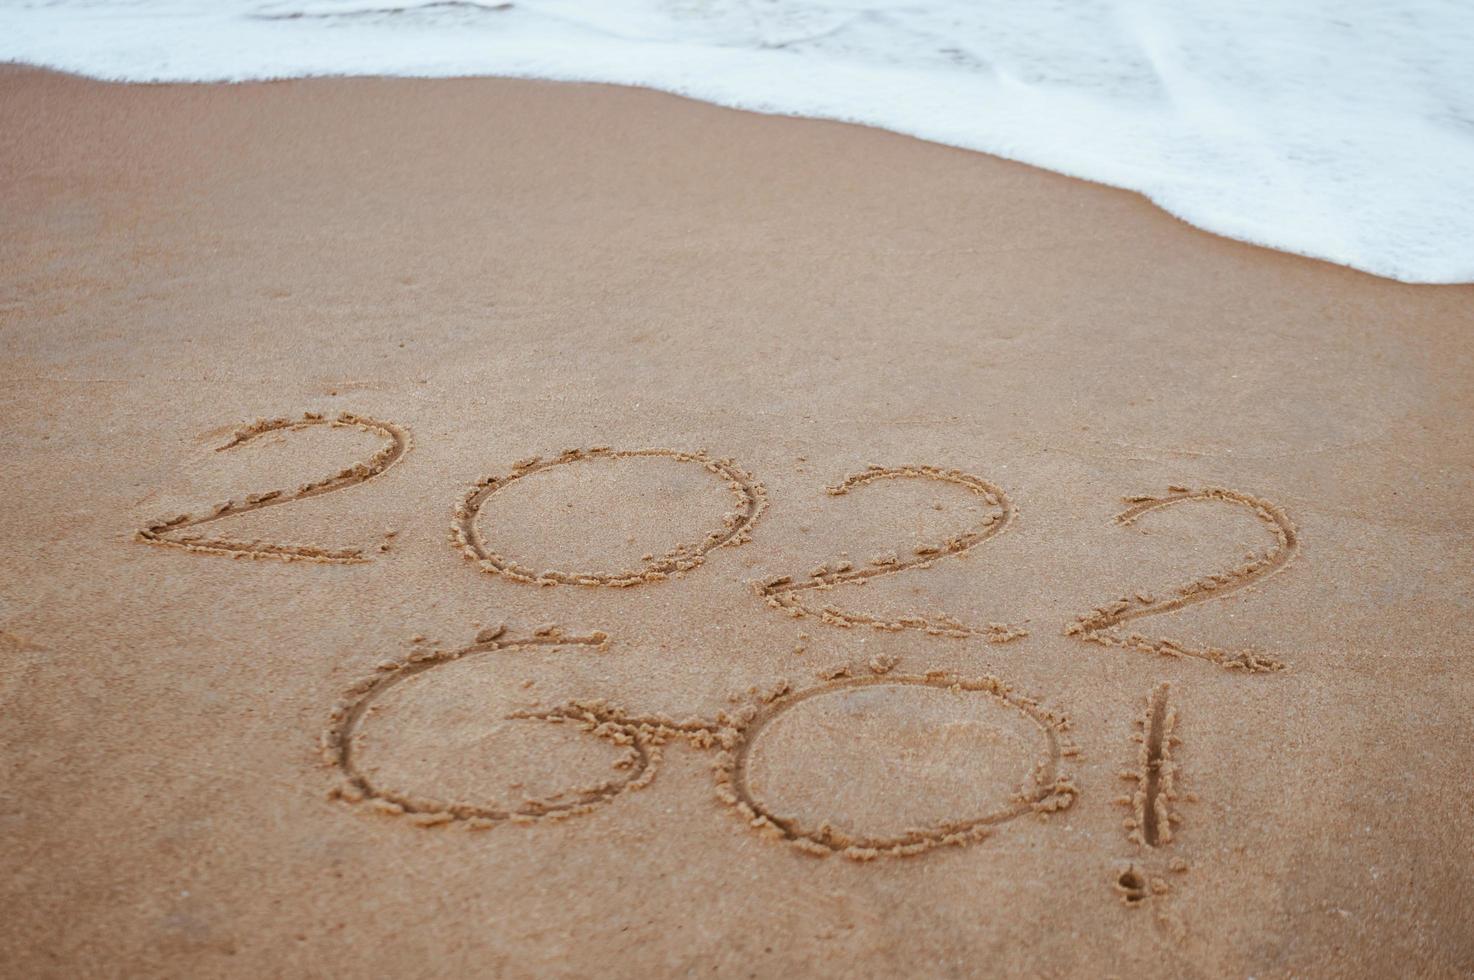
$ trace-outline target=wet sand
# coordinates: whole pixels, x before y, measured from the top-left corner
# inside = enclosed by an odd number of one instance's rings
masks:
[[[10,67],[0,71],[0,323],[6,465],[0,469],[0,960],[14,976],[484,975],[489,976],[1460,976],[1474,969],[1474,806],[1462,787],[1474,765],[1474,686],[1464,665],[1474,632],[1474,287],[1413,287],[1209,236],[1127,193],[870,129],[733,112],[641,90],[503,80],[321,80],[237,86],[116,86]]]

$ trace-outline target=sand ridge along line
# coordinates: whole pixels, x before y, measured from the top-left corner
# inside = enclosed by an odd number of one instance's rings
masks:
[[[483,570],[515,581],[550,586],[559,584],[624,588],[665,579],[673,574],[682,574],[702,564],[709,552],[725,545],[739,545],[751,539],[751,529],[768,504],[765,487],[728,458],[713,458],[703,451],[685,452],[669,449],[616,450],[606,445],[583,449],[567,449],[551,460],[535,456],[514,463],[511,472],[504,477],[485,476],[455,506],[450,538],[468,560],[475,561]],[[645,567],[605,573],[530,569],[488,547],[476,524],[483,506],[502,488],[530,474],[553,467],[590,459],[623,459],[656,457],[697,464],[726,482],[734,497],[735,509],[722,515],[721,527],[710,531],[697,543],[678,542],[661,556],[649,555],[644,560]]]
[[[604,445],[585,449],[567,449],[550,459],[534,456],[515,462],[507,477],[484,476],[456,503],[450,537],[463,555],[487,572],[525,583],[625,588],[681,575],[703,564],[712,549],[751,541],[751,529],[768,505],[766,487],[730,459],[668,449],[616,450]],[[727,483],[736,507],[722,515],[721,524],[696,543],[679,542],[660,556],[644,555],[644,568],[604,573],[530,569],[488,548],[476,520],[495,492],[529,474],[582,460],[660,458],[696,464]],[[1017,511],[1002,488],[961,470],[922,466],[888,467],[873,465],[825,490],[834,497],[882,479],[926,479],[961,485],[995,511],[938,544],[919,545],[909,558],[880,554],[860,569],[845,561],[818,566],[803,582],[784,575],[752,583],[753,591],[770,605],[795,617],[816,616],[826,624],[846,628],[860,625],[883,631],[917,630],[935,636],[981,638],[990,643],[1006,643],[1029,635],[1027,629],[1002,623],[970,626],[948,616],[903,615],[889,620],[825,605],[817,612],[800,601],[802,592],[828,592],[841,585],[862,585],[881,576],[929,568],[945,556],[961,556],[1006,528]],[[1113,520],[1126,527],[1153,510],[1189,501],[1219,501],[1246,507],[1275,535],[1276,544],[1263,553],[1249,553],[1242,564],[1224,573],[1208,575],[1177,589],[1174,596],[1160,599],[1143,593],[1121,598],[1077,618],[1063,632],[1087,641],[1172,656],[1195,656],[1226,668],[1257,672],[1283,669],[1281,661],[1249,651],[1232,652],[1214,647],[1191,648],[1167,639],[1151,639],[1135,632],[1124,637],[1108,632],[1124,623],[1221,597],[1252,584],[1283,568],[1300,550],[1296,528],[1280,508],[1269,502],[1232,489],[1171,486],[1165,496],[1142,495],[1124,498],[1131,506]],[[295,491],[273,490],[218,504],[207,516],[184,514],[151,522],[136,533],[137,540],[206,554],[344,563],[369,561],[360,548],[329,550],[313,546],[244,542],[181,534],[188,529],[255,510],[351,487],[383,473],[406,454],[412,445],[408,432],[397,425],[345,412],[330,420],[311,411],[300,418],[263,419],[242,428],[216,451],[226,451],[270,432],[299,430],[310,426],[355,427],[384,436],[389,442],[372,456],[322,480],[301,485]]]
[[[1123,772],[1122,777],[1137,782],[1137,790],[1132,796],[1121,799],[1133,809],[1133,816],[1124,821],[1131,840],[1150,848],[1159,848],[1172,842],[1172,827],[1179,819],[1169,806],[1176,796],[1176,764],[1173,758],[1173,747],[1181,741],[1174,733],[1177,721],[1177,710],[1168,703],[1169,685],[1165,681],[1153,689],[1148,698],[1145,713],[1134,723],[1140,731],[1133,737],[1141,745],[1136,769]]]
[[[984,840],[997,826],[1027,813],[1046,814],[1071,806],[1079,792],[1059,762],[1078,750],[1062,738],[1069,721],[1014,692],[997,677],[965,678],[945,670],[895,676],[896,657],[871,658],[868,677],[847,664],[821,672],[819,685],[797,691],[785,680],[712,718],[641,715],[598,698],[511,711],[500,720],[566,726],[616,747],[615,776],[496,807],[381,786],[360,766],[355,753],[379,698],[400,685],[440,667],[478,656],[516,656],[533,648],[596,654],[607,648],[608,634],[573,635],[548,625],[523,638],[507,637],[503,626],[480,631],[471,644],[455,650],[417,649],[405,658],[383,663],[334,706],[322,743],[323,759],[339,773],[331,795],[424,825],[455,823],[474,828],[562,819],[588,812],[654,780],[665,744],[679,742],[716,753],[717,796],[753,829],[815,855],[841,854],[861,862],[884,856],[904,857]],[[456,504],[453,537],[464,555],[489,571],[526,583],[628,587],[692,571],[716,547],[744,542],[768,503],[764,486],[730,460],[666,449],[620,450],[600,446],[518,461],[506,478],[484,477]],[[842,826],[842,819],[800,818],[775,811],[753,787],[749,767],[753,747],[767,727],[800,706],[863,689],[897,693],[921,687],[986,698],[1025,714],[1041,732],[1048,750],[1007,804],[981,812],[923,818],[901,833],[866,833]],[[736,504],[699,543],[678,543],[658,559],[647,555],[644,569],[608,573],[535,572],[487,549],[476,526],[476,515],[499,488],[537,471],[586,460],[656,457],[697,464],[728,485]],[[972,474],[926,466],[870,467],[827,489],[834,496],[886,479],[925,479],[961,485],[990,508],[976,524],[906,558],[878,556],[862,569],[846,563],[820,566],[802,583],[783,576],[756,586],[767,602],[796,616],[818,615],[825,623],[1005,642],[1026,634],[997,623],[980,630],[947,618],[902,617],[892,622],[827,606],[816,615],[798,596],[928,566],[948,555],[960,555],[1004,530],[1016,512],[1004,490]],[[1279,670],[1279,663],[1264,657],[1107,632],[1132,619],[1168,612],[1240,589],[1282,568],[1300,548],[1296,530],[1284,512],[1262,499],[1221,487],[1195,490],[1173,485],[1165,496],[1136,496],[1115,520],[1123,527],[1160,508],[1192,501],[1222,502],[1248,508],[1274,535],[1275,544],[1227,573],[1196,580],[1164,600],[1138,593],[1079,618],[1064,631],[1092,642],[1202,659],[1246,671]],[[242,428],[218,452],[242,445],[264,434],[321,425],[358,428],[384,436],[388,443],[368,459],[292,492],[273,491],[218,505],[210,515],[154,522],[138,533],[141,540],[205,553],[336,562],[366,561],[360,550],[329,551],[302,545],[249,544],[179,532],[232,515],[346,488],[381,474],[410,449],[410,435],[398,426],[345,412],[332,420],[310,412],[299,418],[263,419]],[[1155,850],[1172,842],[1177,773],[1173,754],[1177,716],[1164,683],[1153,690],[1138,726],[1141,746],[1135,795],[1120,799],[1134,811],[1126,822],[1132,841]],[[1116,879],[1116,888],[1132,903],[1163,886],[1132,864]]]
[[[420,795],[379,786],[356,764],[355,746],[375,700],[399,684],[469,656],[516,654],[533,646],[596,653],[606,650],[609,639],[606,633],[569,634],[554,625],[540,627],[531,637],[511,637],[501,625],[481,631],[471,645],[455,650],[421,649],[405,658],[381,664],[374,673],[351,687],[333,708],[321,744],[324,762],[336,770],[339,778],[328,795],[424,826],[455,824],[482,831],[503,822],[526,823],[572,818],[608,803],[626,791],[644,788],[655,778],[664,744],[680,739],[697,749],[716,750],[716,794],[751,828],[814,855],[840,854],[861,862],[884,856],[913,856],[938,847],[968,845],[987,838],[995,826],[1029,813],[1044,815],[1070,807],[1078,792],[1071,777],[1060,772],[1061,758],[1079,753],[1066,735],[1069,720],[1014,692],[997,677],[965,678],[947,671],[892,676],[882,669],[867,677],[840,679],[798,692],[781,680],[748,703],[709,719],[633,714],[602,699],[570,701],[550,709],[513,711],[507,719],[574,726],[581,732],[624,750],[614,764],[618,777],[526,800],[518,807],[499,808]],[[965,815],[884,839],[846,832],[826,820],[811,828],[771,812],[748,785],[747,762],[752,745],[767,725],[794,707],[814,699],[864,687],[896,690],[919,684],[963,696],[983,695],[1020,712],[1036,724],[1047,750],[1006,806],[984,814]]]
[[[332,796],[351,802],[365,802],[383,813],[404,814],[423,826],[459,820],[478,830],[509,819],[523,822],[572,816],[608,802],[627,789],[638,788],[653,778],[654,770],[649,750],[622,727],[606,727],[593,733],[629,746],[624,777],[563,792],[558,800],[530,799],[517,809],[496,809],[465,803],[441,801],[376,786],[357,766],[353,749],[366,714],[376,699],[395,686],[435,668],[472,656],[507,653],[534,646],[596,650],[605,649],[608,639],[606,634],[565,635],[555,627],[544,627],[529,638],[505,638],[503,626],[480,631],[472,644],[456,650],[417,650],[404,659],[382,663],[375,673],[351,687],[330,712],[330,725],[322,739],[323,760],[338,769],[343,781],[332,790]]]
[[[1134,720],[1133,741],[1139,745],[1135,766],[1120,773],[1122,779],[1136,783],[1135,793],[1117,798],[1116,802],[1132,812],[1123,822],[1130,842],[1155,852],[1171,844],[1180,818],[1171,805],[1179,798],[1179,769],[1173,751],[1182,741],[1176,734],[1178,710],[1169,703],[1170,684],[1162,681],[1148,695],[1143,713]],[[1148,867],[1131,862],[1119,870],[1113,884],[1123,903],[1129,906],[1138,906],[1151,896],[1165,894],[1171,890],[1165,878],[1152,874]],[[1187,862],[1180,857],[1171,859],[1167,869],[1180,874],[1188,869]]]
[[[861,862],[884,856],[914,856],[939,847],[968,845],[990,837],[993,827],[1029,813],[1046,814],[1069,808],[1078,792],[1072,778],[1059,772],[1061,757],[1079,752],[1070,742],[1061,743],[1061,734],[1068,729],[1068,720],[1040,706],[1036,700],[1016,694],[997,677],[964,678],[945,670],[918,675],[892,675],[886,670],[870,676],[841,679],[803,691],[778,690],[767,698],[766,708],[744,715],[735,744],[723,747],[716,766],[719,798],[733,807],[750,826],[771,837],[787,841],[805,852],[821,856],[837,853]],[[1009,804],[988,813],[962,816],[892,836],[873,836],[847,831],[826,820],[808,826],[796,819],[778,815],[758,798],[749,784],[749,761],[752,749],[766,726],[803,703],[861,688],[898,689],[919,685],[963,695],[982,695],[1019,711],[1035,723],[1045,740],[1048,754],[1029,775],[1028,786],[1017,791]]]
[[[1174,484],[1163,497],[1143,495],[1124,498],[1131,506],[1113,519],[1117,524],[1128,527],[1148,512],[1189,501],[1218,501],[1248,508],[1274,536],[1275,544],[1265,552],[1247,554],[1243,563],[1223,573],[1208,575],[1178,588],[1173,596],[1161,598],[1138,592],[1085,613],[1067,627],[1064,633],[1091,642],[1173,657],[1187,656],[1206,660],[1227,669],[1261,673],[1282,670],[1282,661],[1251,651],[1229,651],[1212,646],[1188,647],[1171,640],[1149,638],[1135,632],[1124,637],[1108,631],[1128,621],[1178,610],[1193,604],[1220,598],[1261,580],[1283,568],[1300,551],[1298,533],[1286,514],[1272,503],[1239,491],[1220,488],[1192,489]]]
[[[200,554],[226,555],[237,558],[296,560],[330,563],[358,563],[370,561],[361,548],[327,549],[310,545],[236,541],[180,532],[248,512],[321,495],[361,484],[385,472],[408,453],[412,443],[408,431],[395,424],[345,412],[329,420],[322,414],[307,412],[300,418],[260,419],[237,430],[229,441],[214,450],[219,453],[245,444],[267,433],[295,431],[315,426],[353,427],[385,437],[388,443],[367,459],[354,464],[329,477],[303,484],[294,490],[274,490],[250,494],[241,500],[228,500],[216,505],[207,516],[182,515],[153,521],[137,532],[137,539],[146,543],[175,547]]]
[[[883,631],[918,630],[930,635],[954,637],[980,637],[991,643],[1006,643],[1028,635],[1023,627],[993,622],[981,627],[970,626],[944,615],[931,618],[912,614],[886,619],[845,611],[833,605],[825,605],[817,612],[801,603],[800,593],[812,591],[828,591],[845,584],[862,585],[880,576],[931,567],[944,556],[959,556],[1004,530],[1016,515],[1015,507],[1003,489],[981,478],[958,470],[924,466],[886,467],[872,464],[864,471],[846,476],[839,484],[825,488],[830,496],[844,496],[855,488],[888,479],[925,479],[961,485],[993,509],[973,526],[951,536],[940,544],[918,546],[911,557],[901,558],[893,554],[874,556],[867,567],[855,568],[849,561],[821,565],[804,581],[795,581],[792,576],[781,576],[752,584],[755,592],[771,607],[784,610],[796,617],[817,615],[822,622],[839,627],[866,626]]]

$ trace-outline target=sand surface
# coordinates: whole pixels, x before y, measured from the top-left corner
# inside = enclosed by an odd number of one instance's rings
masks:
[[[1459,976],[1474,970],[1473,771],[1474,287],[1407,287],[1199,233],[1128,193],[871,130],[737,113],[642,91],[513,81],[315,81],[223,87],[122,87],[13,68],[0,73],[0,433],[0,963],[8,976]]]

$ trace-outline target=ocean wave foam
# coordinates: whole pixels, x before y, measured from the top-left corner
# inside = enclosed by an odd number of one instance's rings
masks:
[[[0,57],[101,78],[134,81],[229,81],[321,75],[512,76],[643,85],[742,109],[864,123],[1140,192],[1191,224],[1228,236],[1410,282],[1474,282],[1474,8],[1464,0],[1302,0],[1298,3],[1174,0],[509,0],[6,0],[0,4]]]

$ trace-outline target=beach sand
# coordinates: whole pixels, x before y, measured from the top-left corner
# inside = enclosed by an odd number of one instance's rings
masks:
[[[11,67],[0,73],[0,284],[5,462],[0,475],[0,962],[9,976],[1427,976],[1474,971],[1473,683],[1465,666],[1474,630],[1474,287],[1412,287],[1218,238],[1184,225],[1134,194],[866,128],[735,112],[640,90],[508,80],[320,80],[234,86],[117,86]]]

